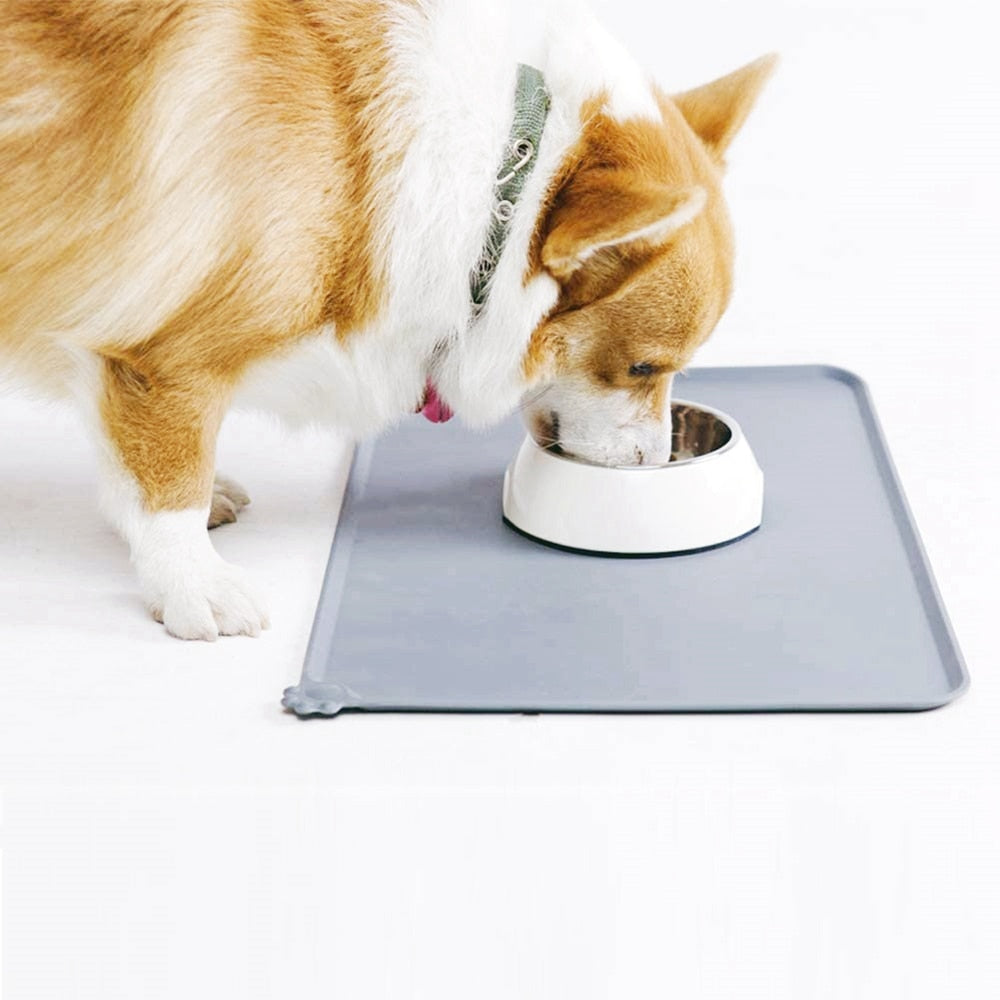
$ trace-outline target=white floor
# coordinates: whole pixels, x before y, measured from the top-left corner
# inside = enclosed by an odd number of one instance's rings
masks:
[[[351,716],[305,724],[279,710],[280,690],[297,678],[345,475],[345,447],[323,435],[290,437],[260,420],[234,419],[223,434],[220,466],[250,488],[254,506],[213,537],[226,557],[253,568],[270,593],[275,627],[262,638],[189,645],[168,639],[140,608],[123,547],[99,519],[93,500],[95,469],[72,417],[14,394],[0,400],[0,753],[3,973],[8,998],[225,998],[344,997],[352,1000],[729,998],[881,1000],[1000,996],[1000,796],[1000,674],[997,669],[997,425],[1000,124],[994,33],[953,4],[870,4],[700,3],[693,15],[641,0],[617,0],[605,16],[668,87],[691,85],[775,47],[786,57],[772,88],[731,155],[729,190],[741,246],[736,301],[699,361],[712,365],[826,361],[852,368],[867,378],[973,678],[972,690],[951,708],[915,715],[636,717]]]

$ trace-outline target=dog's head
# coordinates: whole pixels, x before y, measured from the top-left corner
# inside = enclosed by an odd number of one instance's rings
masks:
[[[656,464],[669,460],[671,443],[670,394],[672,374],[683,368],[717,323],[730,297],[733,249],[730,225],[721,190],[724,153],[749,112],[776,59],[766,57],[722,79],[672,98],[659,94],[660,121],[642,118],[619,121],[602,111],[599,99],[587,115],[582,139],[558,181],[551,205],[535,236],[536,266],[556,278],[561,290],[557,306],[533,334],[523,365],[529,388],[524,413],[530,430],[541,445],[605,465]]]

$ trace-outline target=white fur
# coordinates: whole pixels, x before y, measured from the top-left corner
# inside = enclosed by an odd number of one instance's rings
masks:
[[[410,413],[420,400],[427,375],[433,377],[444,400],[468,425],[485,426],[515,409],[526,388],[520,365],[531,335],[556,302],[559,286],[546,274],[523,286],[530,240],[551,178],[581,133],[581,107],[597,93],[608,93],[608,111],[618,117],[659,116],[647,79],[580,3],[495,3],[488,0],[426,0],[422,11],[402,12],[392,34],[394,96],[402,103],[395,114],[416,130],[386,214],[381,241],[389,257],[390,300],[376,324],[338,344],[330,328],[320,330],[281,357],[266,360],[248,375],[236,397],[237,405],[275,410],[293,422],[323,421],[343,425],[359,437],[380,431]],[[505,248],[494,276],[486,309],[473,322],[468,279],[485,240],[496,175],[510,128],[517,61],[526,61],[543,71],[553,102],[532,174],[519,201]]]
[[[653,244],[660,244],[682,227],[695,219],[706,205],[707,193],[703,188],[698,187],[693,190],[687,200],[666,216],[623,236],[608,240],[594,243],[577,256],[573,262],[578,267],[603,249],[642,240],[648,241]],[[567,266],[570,262],[559,261],[560,266]]]
[[[687,199],[668,215],[644,228],[635,231],[628,236],[628,241],[647,240],[656,244],[662,243],[675,232],[695,219],[705,207],[707,200],[707,191],[701,187],[695,187]]]
[[[234,203],[219,135],[235,126],[227,117],[234,102],[234,65],[238,63],[241,42],[239,25],[224,7],[204,9],[199,16],[212,19],[212,31],[226,42],[207,57],[202,48],[178,43],[165,55],[168,65],[160,84],[134,112],[151,144],[141,159],[146,174],[134,189],[141,194],[124,214],[135,222],[120,234],[122,258],[109,257],[90,286],[67,298],[60,319],[61,331],[74,343],[86,345],[133,342],[149,335],[190,299],[211,269],[223,260],[239,206]]]
[[[154,616],[164,624],[168,632],[179,638],[213,640],[220,635],[258,635],[269,623],[261,602],[241,570],[223,561],[209,542],[206,526],[208,506],[198,509],[142,515],[134,506],[129,513],[130,543],[133,559],[147,604]]]
[[[558,442],[566,454],[604,465],[617,466],[666,464],[670,460],[672,437],[670,401],[671,385],[667,390],[663,411],[656,414],[643,409],[631,394],[622,390],[595,394],[591,386],[582,380],[563,379],[552,384],[530,407],[528,415],[537,412],[547,415],[555,411],[559,416]]]
[[[122,465],[103,428],[98,409],[100,370],[96,358],[83,351],[73,351],[79,373],[73,384],[77,403],[98,444],[101,473],[100,505],[106,517],[128,543],[146,606],[171,634],[180,638],[213,640],[222,635],[257,635],[270,625],[264,604],[242,570],[225,562],[214,550],[207,533],[208,507],[150,514],[144,507],[136,480]]]
[[[105,475],[102,505],[107,515],[127,540],[147,607],[172,635],[186,639],[214,640],[220,635],[257,635],[270,624],[263,603],[240,569],[225,562],[214,549],[207,535],[208,507],[150,514],[143,509],[134,480],[122,471],[110,471]]]
[[[21,132],[29,132],[56,118],[62,110],[62,104],[54,94],[51,87],[40,85],[7,97],[0,104],[0,139]]]
[[[413,411],[429,375],[458,417],[476,426],[494,422],[516,407],[526,388],[521,366],[530,336],[558,300],[558,284],[545,274],[524,285],[529,246],[551,178],[582,132],[581,111],[588,99],[605,92],[608,112],[619,119],[659,115],[647,79],[579,3],[498,3],[493,0],[425,0],[417,9],[401,6],[390,34],[394,62],[383,122],[400,134],[413,134],[399,173],[387,179],[373,200],[381,212],[374,253],[387,263],[389,298],[376,323],[339,341],[333,328],[316,329],[286,353],[253,367],[237,391],[236,404],[273,410],[295,422],[323,421],[345,427],[358,436],[374,434]],[[226,251],[221,235],[240,208],[222,190],[229,165],[215,161],[213,130],[237,126],[220,120],[218,88],[231,85],[222,63],[239,59],[240,41],[236,34],[215,62],[181,50],[170,56],[187,92],[154,94],[146,113],[153,142],[144,190],[154,192],[147,205],[135,207],[136,231],[127,233],[129,267],[109,259],[85,293],[66,302],[52,342],[60,341],[67,376],[52,379],[76,389],[105,447],[104,508],[129,543],[147,603],[174,636],[213,639],[220,634],[256,634],[268,624],[261,603],[238,570],[222,561],[207,538],[207,508],[148,514],[135,481],[119,464],[103,436],[93,402],[100,397],[96,364],[85,348],[115,340],[134,341],[154,329],[183,302]],[[549,120],[493,279],[487,307],[473,319],[468,278],[484,244],[499,166],[508,136],[518,60],[529,62],[543,71],[553,99]],[[582,394],[565,400],[586,414],[578,433],[587,435],[600,419],[598,403]],[[204,16],[228,16],[207,4]]]
[[[650,78],[635,62],[620,42],[609,34],[586,5],[576,0],[549,0],[541,5],[548,10],[547,28],[554,44],[549,49],[546,68],[547,78],[565,100],[579,107],[599,92],[607,93],[606,111],[619,122],[632,118],[644,118],[660,121],[660,112],[653,93]]]

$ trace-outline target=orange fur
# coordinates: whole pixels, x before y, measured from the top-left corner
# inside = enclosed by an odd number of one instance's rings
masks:
[[[318,410],[364,434],[409,411],[429,375],[460,416],[487,422],[518,403],[544,443],[588,448],[605,464],[650,459],[669,447],[668,380],[712,329],[729,298],[733,247],[720,189],[722,157],[770,68],[765,60],[687,95],[652,102],[644,81],[595,26],[579,25],[579,36],[551,37],[552,129],[537,150],[540,183],[522,200],[491,288],[490,309],[472,319],[465,290],[489,204],[494,132],[509,109],[498,87],[515,54],[501,46],[480,71],[482,51],[507,24],[501,5],[415,0],[3,0],[0,4],[0,357],[55,395],[77,397],[107,448],[104,493],[109,515],[129,543],[146,604],[171,633],[186,639],[260,633],[269,620],[255,589],[211,547],[204,527],[233,520],[248,499],[239,487],[214,476],[216,432],[233,397],[282,406],[306,421]],[[527,382],[551,379],[548,402],[523,401]],[[576,141],[576,112],[582,114],[579,140],[550,179],[561,151]],[[609,89],[577,108],[589,81]],[[594,49],[576,79],[577,43]],[[527,330],[549,309],[543,320],[521,358]],[[531,233],[523,284],[519,258]],[[464,74],[472,88],[451,99]],[[539,211],[538,188],[549,184]]]
[[[386,297],[383,190],[400,165],[408,139],[405,122],[382,128],[392,90],[385,27],[394,6],[421,7],[417,0],[9,0],[0,17],[0,351],[49,389],[65,392],[72,351],[93,354],[101,363],[99,413],[120,462],[134,475],[149,511],[201,506],[211,494],[215,433],[234,389],[253,361],[279,354],[325,323],[346,339],[375,319]],[[719,188],[721,158],[770,68],[764,61],[673,100],[661,95],[662,121],[615,121],[601,110],[601,94],[585,110],[582,138],[556,178],[532,245],[528,275],[547,268],[562,284],[559,304],[533,337],[522,366],[531,381],[556,372],[581,372],[598,386],[627,388],[654,410],[665,400],[661,376],[682,367],[724,310],[731,284],[731,236]],[[627,238],[688,203],[695,192],[708,195],[703,211],[667,239]],[[657,372],[644,381],[627,375],[630,363],[654,364]]]
[[[727,75],[704,85],[674,96],[673,102],[714,160],[720,164],[724,163],[724,154],[749,115],[763,87],[775,69],[777,58],[774,54],[769,54]],[[661,106],[667,100],[661,96]]]
[[[575,373],[601,388],[619,388],[631,392],[648,413],[660,417],[665,406],[667,377],[684,366],[717,323],[731,295],[733,244],[730,224],[721,193],[722,155],[742,124],[775,62],[769,56],[723,79],[673,99],[658,93],[661,120],[617,121],[602,111],[604,97],[599,95],[586,110],[582,139],[565,162],[533,241],[531,274],[545,267],[560,281],[561,295],[555,311],[536,329],[524,361],[524,372],[530,383]],[[704,208],[690,221],[660,241],[629,237],[658,218],[667,217],[696,189],[706,193]],[[637,377],[628,372],[633,364],[653,365],[653,374]]]
[[[0,352],[57,393],[64,389],[60,344],[84,349],[104,360],[101,415],[122,463],[137,477],[149,510],[199,505],[209,495],[215,431],[234,385],[252,361],[276,353],[325,322],[332,322],[343,339],[375,317],[385,294],[384,266],[374,245],[380,220],[377,184],[397,168],[405,133],[392,150],[377,145],[375,122],[387,76],[382,9],[362,0],[242,0],[228,4],[181,0],[61,0],[13,0],[0,12]],[[159,247],[159,241],[178,250],[145,280],[146,295],[114,323],[100,323],[97,288],[115,297]],[[193,80],[200,72],[207,79],[203,92]],[[198,121],[214,115],[211,129]]]

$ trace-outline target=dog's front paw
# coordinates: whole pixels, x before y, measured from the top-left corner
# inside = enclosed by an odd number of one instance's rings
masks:
[[[232,523],[236,521],[239,513],[250,503],[250,499],[246,492],[240,484],[224,476],[216,475],[214,482],[212,500],[208,520],[208,528],[211,529],[227,523]]]
[[[270,625],[263,603],[240,569],[219,559],[212,567],[198,567],[189,577],[175,583],[148,601],[153,617],[162,623],[171,635],[184,639],[214,641],[220,635],[242,635],[257,636]]]

